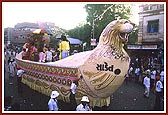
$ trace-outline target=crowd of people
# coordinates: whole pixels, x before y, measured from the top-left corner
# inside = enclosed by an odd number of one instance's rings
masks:
[[[22,75],[23,75],[25,71],[19,66],[17,64],[15,60],[15,55],[16,57],[17,53],[11,53],[11,49],[8,49],[7,53],[5,50],[4,54],[5,52],[5,57],[4,59],[5,63],[3,64],[6,64],[8,68],[7,72],[9,72],[9,78],[11,78],[11,79],[15,77],[17,77],[17,81],[18,93],[22,94],[23,90],[22,84],[21,79],[22,81]],[[72,85],[71,83],[70,91],[70,95],[69,97],[71,106],[70,110],[75,111],[92,111],[92,109],[89,104],[89,98],[87,96],[83,96],[81,100],[81,102],[78,106],[76,100],[75,95],[78,85],[78,81],[82,79],[82,75],[79,79],[73,81]],[[51,92],[50,98],[48,102],[48,110],[51,111],[61,111],[61,109],[59,107],[58,103],[57,98],[59,95],[60,94],[56,91],[52,91],[52,94]],[[25,54],[26,56],[26,49],[22,49],[25,51],[22,51],[23,59]],[[37,49],[33,47],[30,48],[34,51],[37,51]],[[46,57],[48,60],[52,58],[49,58],[49,59]],[[33,43],[32,46],[34,46]],[[12,52],[14,52],[13,49]],[[19,110],[19,108],[16,109]],[[5,60],[8,59],[7,61]],[[46,53],[48,53],[47,51]]]
[[[70,55],[70,43],[67,39],[66,36],[62,35],[61,36],[61,40],[60,38],[59,46],[55,48],[50,47],[49,44],[45,44],[41,43],[41,44],[37,46],[38,45],[33,42],[27,43],[24,44],[23,49],[21,53],[22,57],[22,59],[27,60],[29,60],[39,62],[51,62],[66,58],[67,57]]]
[[[37,44],[33,43],[35,42],[25,43],[24,45],[21,52],[22,58],[24,60],[29,60],[39,62],[49,62],[56,61],[62,59],[63,59],[69,56],[70,47],[70,43],[69,42],[66,38],[67,37],[62,35],[61,38],[59,45],[59,48],[54,51],[52,51],[52,48],[47,46],[44,44],[43,43],[44,47],[37,48]],[[23,72],[24,74],[24,70],[20,68],[17,64],[15,60],[15,56],[20,53],[19,52],[17,48],[6,48],[4,52],[5,56],[4,61],[6,62],[4,63],[8,65],[9,78],[14,78],[16,75],[17,77],[18,93],[22,93],[23,89],[22,88],[22,81],[21,83]],[[89,99],[87,96],[83,96],[81,100],[81,104],[77,105],[76,99],[75,97],[76,89],[77,91],[78,81],[83,78],[81,76],[80,78],[72,82],[70,89],[70,96],[69,96],[71,107],[70,109],[74,111],[92,111],[91,107],[89,105]],[[59,111],[61,110],[58,105],[57,96],[58,98],[59,94],[57,91],[52,91],[50,98],[50,99],[48,102],[48,110],[51,111]],[[77,53],[76,49],[73,53]],[[55,54],[55,55],[52,54],[56,53]]]
[[[150,96],[150,92],[152,92],[156,94],[154,110],[158,110],[162,109],[160,104],[162,99],[164,99],[164,67],[163,63],[159,63],[157,57],[149,57],[145,58],[145,57],[140,58],[136,57],[137,58],[132,58],[128,72],[126,75],[126,84],[130,81],[134,81],[137,83],[143,84],[144,86],[144,94],[143,94],[145,98],[149,98]],[[60,41],[59,48],[56,48],[53,52],[53,48],[44,45],[44,47],[38,49],[35,43],[25,43],[21,52],[22,58],[23,59],[35,61],[40,62],[50,62],[65,58],[69,55],[70,45],[65,36],[61,36],[62,40]],[[18,92],[22,92],[21,83],[21,77],[24,72],[22,69],[17,66],[15,59],[15,57],[19,52],[18,48],[13,49],[9,48],[4,50],[4,54],[5,58],[4,59],[6,65],[7,63],[8,67],[9,77],[12,78],[17,75],[19,90],[18,88]],[[81,100],[81,104],[77,105],[75,98],[75,95],[78,84],[78,81],[74,81],[71,86],[70,89],[70,93],[71,91],[70,98],[71,108],[72,110],[81,111],[79,110],[86,111],[90,111],[92,110],[89,105],[89,100],[87,96],[83,96]],[[54,110],[58,111],[59,109],[57,104],[58,104],[56,99],[59,95],[58,91],[53,91],[51,95],[51,98],[48,103],[48,109],[50,110]]]
[[[161,110],[161,100],[164,100],[164,65],[160,63],[158,63],[157,58],[152,58],[154,57],[148,58],[150,57],[146,58],[146,64],[145,66],[144,59],[139,60],[139,58],[135,58],[135,60],[131,60],[132,64],[131,62],[128,72],[125,77],[126,77],[126,83],[128,84],[129,81],[136,81],[134,82],[140,84],[144,85],[144,94],[143,94],[145,98],[149,98],[150,96],[150,92],[152,92],[156,94],[154,110]]]
[[[14,59],[15,59],[15,56],[20,53],[21,53],[23,61],[24,60],[30,60],[32,61],[45,63],[46,62],[54,62],[65,58],[76,53],[78,53],[78,50],[75,49],[74,51],[70,52],[70,42],[65,35],[61,35],[61,38],[60,38],[58,43],[57,46],[53,47],[51,47],[49,43],[45,43],[45,41],[41,41],[41,42],[34,40],[28,40],[28,41],[24,43],[23,47],[13,46],[15,45],[10,44],[10,47],[6,47],[5,50],[5,55],[7,54],[13,57],[11,58]]]

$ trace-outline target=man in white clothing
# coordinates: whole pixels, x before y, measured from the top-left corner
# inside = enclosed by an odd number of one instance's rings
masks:
[[[46,61],[48,62],[52,62],[52,55],[51,48],[47,48],[49,49],[46,51]]]
[[[17,67],[18,71],[17,69],[17,77],[18,91],[20,93],[22,93],[22,85],[21,80],[22,82],[22,76],[24,72],[24,70],[23,70],[19,67]]]
[[[164,69],[162,67],[160,74],[160,78],[161,76],[160,80],[163,84],[164,82]]]
[[[76,92],[78,85],[78,81],[83,78],[82,77],[81,75],[80,78],[73,81],[72,85],[71,83],[70,92],[71,92],[69,97],[71,106],[71,110],[74,110],[75,112],[77,105],[77,103],[75,97]]]
[[[155,84],[156,74],[156,68],[152,68],[151,73],[151,79],[150,83],[151,81],[150,85],[151,89],[153,89]]]
[[[160,76],[158,76],[160,75],[156,76],[156,80],[155,91],[156,98],[155,99],[155,103],[154,110],[161,110],[161,99],[163,95],[163,85],[161,81],[160,80]]]
[[[135,79],[136,81],[134,82],[138,83],[139,81],[140,72],[140,68],[138,66],[135,70]]]
[[[8,66],[9,69],[10,77],[14,77],[15,75],[15,64],[13,59],[10,59],[9,66],[8,64],[9,68]]]
[[[58,106],[58,102],[56,98],[60,95],[59,94],[57,91],[52,91],[51,96],[49,97],[51,97],[49,101],[48,102],[48,107],[49,111],[58,111],[59,110]]]
[[[71,85],[70,90],[71,94],[70,92],[70,98],[69,96],[71,106],[71,110],[75,110],[77,105],[75,97],[76,90],[78,85],[78,80],[77,80],[73,81],[73,83]]]
[[[143,83],[145,87],[144,96],[148,98],[149,97],[150,89],[150,70],[147,70],[146,73],[147,74],[145,78],[144,79]]]
[[[76,111],[92,111],[91,107],[89,105],[89,100],[87,96],[83,96],[81,102],[82,103],[77,106]]]

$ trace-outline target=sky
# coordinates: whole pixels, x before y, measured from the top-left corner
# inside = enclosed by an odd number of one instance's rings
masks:
[[[86,18],[87,14],[84,8],[83,8],[85,4],[80,2],[79,3],[65,2],[64,3],[58,2],[19,2],[3,2],[2,6],[2,10],[3,24],[4,28],[7,27],[14,27],[17,23],[28,22],[35,22],[33,23],[40,22],[50,22],[55,23],[55,25],[68,30],[74,28],[80,24],[78,23],[82,23],[86,21]]]
[[[79,25],[81,23],[85,23],[86,21],[87,14],[84,8],[85,4],[88,4],[85,2],[2,2],[2,19],[3,23],[2,23],[4,28],[9,27],[14,27],[17,23],[28,22],[34,22],[32,23],[41,22],[50,22],[55,23],[55,25],[67,30],[72,29]],[[135,20],[137,23],[138,19],[134,17],[137,17],[138,10],[136,9],[135,15],[131,18],[133,19],[137,19]],[[134,7],[137,8],[139,7]]]

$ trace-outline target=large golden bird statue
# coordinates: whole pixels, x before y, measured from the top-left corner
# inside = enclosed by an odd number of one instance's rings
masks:
[[[35,62],[27,60],[22,60],[21,54],[18,54],[16,57],[17,64],[26,71],[24,72],[22,82],[27,85],[31,88],[40,92],[41,93],[49,96],[53,90],[57,90],[60,94],[59,99],[69,102],[70,86],[73,81],[78,79],[83,76],[81,80],[79,80],[79,85],[77,88],[76,99],[79,104],[81,97],[85,95],[89,97],[90,101],[90,105],[93,107],[97,106],[100,107],[105,106],[109,106],[110,102],[110,97],[119,87],[123,82],[125,78],[124,77],[127,72],[129,67],[130,59],[123,47],[123,42],[127,42],[129,33],[131,33],[133,29],[133,25],[130,21],[123,19],[113,21],[107,25],[101,34],[99,40],[99,42],[96,48],[90,51],[80,52],[82,53],[77,53],[66,58],[55,62],[49,62],[45,63]]]

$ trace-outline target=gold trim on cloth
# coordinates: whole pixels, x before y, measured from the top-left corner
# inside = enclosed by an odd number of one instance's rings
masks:
[[[50,96],[50,95],[53,90],[57,90],[60,94],[61,95],[57,98],[66,102],[70,102],[69,98],[70,92],[70,87],[68,84],[66,87],[57,83],[58,84],[50,82],[40,79],[31,76],[26,74],[23,74],[22,79],[22,83],[26,84],[28,86],[32,89],[38,91],[38,92],[48,96]],[[90,100],[90,104],[92,107],[96,106],[100,107],[105,106],[109,106],[110,102],[110,97],[103,99],[102,98],[98,99],[90,96],[89,94],[88,96]],[[87,94],[82,92],[80,88],[77,89],[76,98],[77,102],[79,105],[82,96]],[[38,76],[37,73],[36,75]],[[68,80],[70,80],[69,78]]]

